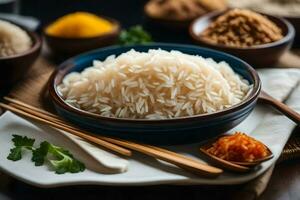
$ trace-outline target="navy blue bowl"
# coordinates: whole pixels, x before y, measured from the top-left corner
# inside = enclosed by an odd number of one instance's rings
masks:
[[[229,130],[237,125],[241,122],[248,116],[255,106],[261,87],[261,82],[255,70],[250,65],[235,57],[221,52],[199,47],[186,45],[169,44],[155,43],[156,44],[128,46],[123,47],[117,46],[95,50],[84,54],[79,55],[64,62],[59,67],[51,76],[49,84],[49,93],[52,100],[59,115],[69,121],[78,126],[94,133],[109,136],[146,143],[159,144],[178,144],[198,142],[216,136]],[[141,119],[129,119],[105,117],[78,109],[67,104],[58,94],[57,87],[62,81],[65,75],[74,71],[80,72],[85,68],[91,66],[93,60],[97,59],[102,60],[113,54],[118,55],[133,49],[144,52],[150,49],[158,49],[158,48],[169,51],[172,50],[177,50],[187,54],[195,55],[199,55],[212,58],[216,61],[225,61],[232,67],[234,71],[242,76],[249,81],[253,85],[253,89],[251,93],[245,100],[238,104],[224,110],[209,114],[204,114],[186,117],[182,117],[173,119],[153,120]]]

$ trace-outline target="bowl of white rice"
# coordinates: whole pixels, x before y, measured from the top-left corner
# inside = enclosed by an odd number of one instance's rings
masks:
[[[0,89],[10,87],[24,76],[30,68],[35,61],[39,55],[41,47],[41,41],[39,37],[35,32],[31,31],[24,27],[9,21],[0,19],[0,63],[1,67],[0,80]]]
[[[173,144],[197,142],[212,137],[229,130],[245,119],[254,108],[261,86],[259,78],[254,69],[242,60],[224,53],[194,46],[166,44],[144,45],[120,47],[119,46],[96,50],[72,58],[61,64],[59,68],[51,75],[49,87],[50,94],[58,114],[77,125],[95,133],[148,143],[165,144]]]

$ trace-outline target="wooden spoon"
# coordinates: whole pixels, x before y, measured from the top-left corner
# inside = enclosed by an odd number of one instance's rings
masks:
[[[297,124],[299,125],[300,123],[300,114],[293,110],[283,103],[279,101],[278,101],[266,93],[267,92],[261,91],[259,95],[259,96],[258,100],[263,103],[267,104],[273,107],[286,116],[292,120]]]
[[[233,163],[222,159],[208,153],[206,148],[202,147],[200,147],[200,151],[212,162],[221,167],[228,170],[238,172],[247,172],[251,169],[249,167],[236,164]]]
[[[247,172],[252,169],[250,168],[253,167],[254,167],[266,161],[271,159],[274,156],[270,149],[266,146],[266,147],[268,151],[268,156],[264,157],[265,158],[258,159],[252,162],[247,162],[249,161],[242,162],[228,161],[215,156],[209,153],[208,153],[207,149],[208,149],[221,137],[227,136],[225,135],[221,135],[211,140],[209,140],[204,144],[201,145],[200,150],[205,156],[213,162],[214,162],[222,167],[231,171],[242,172]]]

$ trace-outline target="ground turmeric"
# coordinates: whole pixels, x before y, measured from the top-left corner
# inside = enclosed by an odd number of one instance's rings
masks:
[[[53,36],[68,38],[84,38],[93,37],[105,34],[113,30],[114,26],[114,24],[109,21],[105,19],[90,13],[84,12],[75,12],[77,13],[72,13],[64,16],[58,19],[51,24],[46,28],[46,33]]]

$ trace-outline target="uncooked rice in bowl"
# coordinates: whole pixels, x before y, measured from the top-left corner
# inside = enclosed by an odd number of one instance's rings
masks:
[[[209,113],[219,111],[237,104],[243,100],[251,90],[252,86],[244,79],[233,71],[231,67],[225,62],[216,62],[210,58],[204,58],[200,56],[190,55],[177,51],[156,50],[152,49],[147,52],[139,52],[131,50],[116,57],[113,55],[108,57],[103,61],[93,60],[93,66],[87,68],[80,73],[73,72],[65,76],[62,82],[57,88],[60,95],[67,103],[79,109],[106,117],[140,119],[165,119]]]

